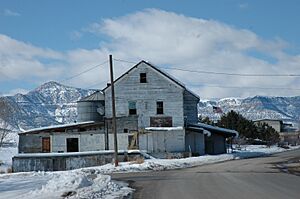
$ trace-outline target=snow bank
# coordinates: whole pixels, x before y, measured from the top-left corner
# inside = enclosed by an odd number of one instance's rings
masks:
[[[0,184],[2,185],[0,188],[0,199],[14,198],[27,199],[49,199],[64,198],[66,197],[70,199],[81,198],[87,198],[91,199],[96,198],[122,198],[129,195],[133,190],[125,183],[112,181],[110,176],[97,173],[92,169],[78,170],[54,172],[32,172],[0,175]]]
[[[12,157],[18,153],[18,151],[17,147],[0,147],[0,173],[6,173],[7,171],[7,169],[11,168],[12,162]]]
[[[28,194],[27,198],[57,198],[64,197],[68,196],[68,198],[104,198],[108,196],[112,198],[118,197],[125,196],[131,193],[132,189],[128,188],[125,183],[118,183],[111,181],[111,177],[107,175],[96,174],[93,170],[86,169],[84,170],[77,170],[60,172],[56,172],[53,174],[49,173],[48,175],[53,175],[53,177],[40,189],[32,191]]]

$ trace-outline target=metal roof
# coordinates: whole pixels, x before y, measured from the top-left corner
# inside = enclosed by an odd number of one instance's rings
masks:
[[[218,127],[202,123],[192,123],[194,124],[189,124],[188,123],[187,128],[191,127],[189,128],[192,130],[196,128],[199,128],[199,130],[204,129],[209,131],[213,133],[217,133],[222,134],[229,137],[235,136],[233,137],[238,137],[239,133],[237,131],[229,129]]]
[[[90,95],[83,98],[79,100],[79,102],[90,101],[101,101],[105,100],[104,94],[100,91],[97,91],[95,92]]]
[[[95,121],[86,121],[84,122],[72,123],[68,124],[56,125],[43,127],[31,129],[23,132],[17,133],[19,134],[36,133],[43,131],[46,131],[58,129],[63,129],[79,127],[84,126],[88,126],[93,124],[97,124],[96,123]]]

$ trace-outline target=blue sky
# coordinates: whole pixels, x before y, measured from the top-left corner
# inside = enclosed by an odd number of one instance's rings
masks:
[[[106,59],[108,53],[112,53],[120,58],[132,61],[143,59],[148,60],[160,66],[188,66],[192,69],[215,71],[237,71],[243,73],[264,73],[269,72],[277,74],[283,71],[288,74],[299,72],[300,34],[299,18],[300,2],[296,0],[281,1],[277,0],[253,0],[249,1],[237,0],[177,1],[139,1],[131,0],[109,1],[82,1],[70,0],[28,1],[1,0],[0,5],[0,34],[2,38],[0,42],[0,59],[0,94],[13,94],[17,92],[26,92],[49,80],[62,80],[101,62]],[[249,79],[241,78],[228,81],[228,77],[214,77],[196,76],[191,79],[190,75],[176,71],[168,71],[179,78],[188,85],[200,85],[192,88],[202,96],[207,98],[237,96],[243,97],[254,95],[300,95],[300,91],[296,90],[248,89],[226,89],[216,87],[225,84],[231,86],[237,84],[242,87],[248,85],[265,88],[293,88],[299,82],[298,78],[291,79],[285,78],[280,83],[271,79]],[[86,88],[97,83],[106,82],[107,69],[99,69],[102,75],[99,79],[93,74],[87,74],[64,84]],[[119,74],[131,65],[120,64],[117,70]],[[179,45],[174,51],[174,42],[178,41]],[[163,30],[163,22],[168,22]],[[199,37],[204,39],[197,43]],[[8,52],[4,50],[9,48]]]

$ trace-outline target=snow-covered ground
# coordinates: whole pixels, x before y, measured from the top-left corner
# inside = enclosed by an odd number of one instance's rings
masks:
[[[118,198],[129,195],[132,191],[132,189],[128,187],[126,183],[112,181],[110,176],[101,174],[92,169],[79,169],[77,170],[53,172],[33,172],[9,174],[0,175],[0,198],[3,199],[11,198],[22,199],[51,199],[68,197],[69,198],[87,198],[91,199],[96,198]]]
[[[129,188],[126,183],[116,182],[112,181],[108,174],[116,172],[133,172],[157,170],[162,170],[183,168],[224,161],[245,158],[262,156],[274,153],[286,151],[287,149],[280,148],[276,146],[270,147],[249,145],[244,147],[240,150],[236,150],[235,153],[216,155],[208,155],[196,157],[177,159],[148,159],[141,163],[131,162],[121,162],[120,166],[116,167],[112,164],[108,164],[101,166],[79,169],[70,171],[48,172],[34,172],[10,174],[4,174],[0,175],[0,198],[20,198],[24,199],[35,198],[60,198],[63,196],[70,196],[67,198],[118,198],[130,194],[133,190]],[[297,146],[287,150],[300,148],[300,146]],[[0,158],[2,158],[2,151],[0,151]]]
[[[12,162],[12,157],[17,154],[18,150],[17,147],[0,147],[0,173],[5,173],[11,168]]]

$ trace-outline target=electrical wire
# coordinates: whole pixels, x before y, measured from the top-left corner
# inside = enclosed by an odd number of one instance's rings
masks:
[[[82,75],[83,74],[88,72],[100,66],[102,66],[108,62],[107,60],[99,64],[89,68],[79,73],[69,77],[60,81],[59,82],[61,83],[72,79]]]

